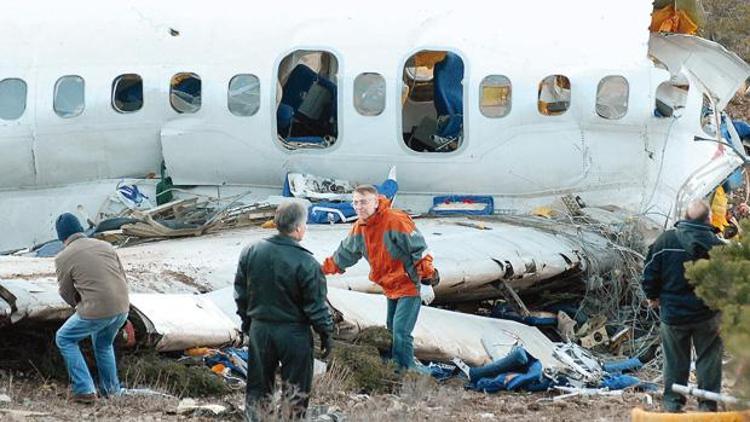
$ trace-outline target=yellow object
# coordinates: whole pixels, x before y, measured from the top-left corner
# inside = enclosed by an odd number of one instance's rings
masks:
[[[504,106],[508,103],[508,98],[510,90],[510,86],[483,86],[481,90],[480,105],[481,107]]]
[[[224,374],[226,367],[226,366],[220,363],[211,367],[211,370],[215,373],[219,375],[224,375]]]
[[[275,224],[274,224],[273,220],[268,220],[261,225],[261,228],[267,229],[271,229],[276,228]]]
[[[666,32],[679,33],[692,35],[697,34],[698,26],[684,10],[680,9],[676,9],[671,4],[660,9],[655,10],[652,14],[652,22],[650,28],[650,32]]]
[[[666,413],[648,412],[638,408],[634,408],[631,412],[631,421],[634,422],[746,422],[750,421],[750,411],[732,412],[699,412],[677,413]]]
[[[715,191],[711,203],[711,224],[722,232],[729,224],[726,218],[728,207],[728,199],[722,186],[719,186]]]
[[[185,355],[193,357],[210,355],[215,353],[215,349],[213,349],[205,347],[194,347],[196,348],[191,348],[184,351]]]
[[[422,51],[415,54],[414,59],[415,67],[425,67],[432,68],[438,62],[442,61],[446,57],[446,52],[442,51]]]
[[[538,207],[531,211],[532,216],[533,215],[547,218],[551,218],[558,214],[559,213],[555,210],[551,208],[547,207]]]

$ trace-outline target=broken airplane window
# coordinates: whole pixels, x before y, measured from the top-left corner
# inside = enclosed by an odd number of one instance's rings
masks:
[[[596,100],[596,112],[600,117],[610,120],[616,120],[625,116],[628,108],[629,88],[629,83],[623,76],[617,75],[610,75],[603,78],[598,84]]]
[[[278,138],[287,149],[313,148],[325,148],[334,144],[338,136],[337,95],[337,82],[338,62],[335,56],[329,52],[313,50],[298,50],[289,54],[281,61],[278,71],[278,81],[281,87],[277,94],[277,104],[276,117]]]
[[[501,75],[489,75],[484,78],[480,85],[480,111],[485,117],[492,118],[498,118],[506,116],[510,112],[511,108],[512,88],[511,83],[508,77]]]
[[[26,107],[27,85],[23,80],[15,78],[9,78],[0,81],[0,119],[5,120],[15,120],[21,117],[24,112]]]
[[[654,116],[658,118],[663,118],[672,117],[676,111],[685,107],[687,99],[687,95],[689,90],[689,83],[685,80],[683,81],[666,81],[661,83],[656,90],[656,94]]]
[[[68,75],[58,79],[55,85],[54,90],[53,108],[56,114],[62,118],[72,118],[81,114],[84,110],[85,106],[84,89],[84,81],[82,77],[75,75]]]
[[[170,87],[170,103],[173,109],[179,113],[195,113],[201,108],[201,80],[198,74],[186,72],[176,74],[171,78]]]
[[[115,110],[122,113],[134,112],[140,110],[143,105],[143,83],[141,77],[136,74],[124,74],[119,76],[114,80],[112,88],[112,105]]]
[[[700,122],[701,127],[705,134],[709,135],[712,138],[716,136],[716,124],[717,117],[715,114],[713,105],[709,97],[705,94],[703,94],[703,98]]]
[[[229,81],[228,96],[228,108],[233,115],[240,116],[251,116],[258,112],[260,104],[260,82],[256,75],[249,74],[237,74]]]
[[[376,116],[382,113],[385,107],[386,84],[383,76],[377,73],[362,73],[355,78],[353,92],[353,101],[355,109],[362,115],[367,116]]]
[[[570,106],[571,96],[571,87],[570,80],[565,75],[551,75],[544,78],[540,83],[538,89],[538,110],[540,114],[550,116],[560,115],[566,112]]]
[[[439,51],[423,50],[413,55],[405,62],[402,79],[405,86],[402,97],[402,130],[404,142],[410,149],[420,152],[450,152],[458,149],[463,139],[463,88],[464,66],[463,61],[457,54],[447,51]]]

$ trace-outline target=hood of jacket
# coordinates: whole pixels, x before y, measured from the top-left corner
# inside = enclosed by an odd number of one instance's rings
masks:
[[[675,233],[678,241],[689,256],[693,259],[702,258],[709,249],[713,246],[722,243],[717,237],[714,229],[711,225],[699,220],[680,220],[675,225]]]

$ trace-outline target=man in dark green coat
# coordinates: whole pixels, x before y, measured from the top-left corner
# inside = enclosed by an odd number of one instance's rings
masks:
[[[662,349],[664,356],[664,384],[663,409],[669,412],[680,412],[685,403],[685,397],[671,390],[673,383],[687,385],[691,367],[691,342],[697,355],[696,366],[698,388],[720,393],[722,373],[722,343],[719,330],[720,316],[717,311],[710,309],[695,293],[692,285],[685,278],[685,262],[707,259],[709,250],[723,242],[717,238],[710,223],[710,206],[701,200],[690,203],[684,219],[677,222],[674,229],[663,232],[650,247],[645,262],[642,283],[649,305],[660,308]],[[698,407],[703,411],[717,411],[717,402],[701,399]]]
[[[275,388],[274,383],[276,370],[281,362],[281,377],[283,381],[284,397],[290,399],[294,418],[304,417],[313,378],[313,340],[310,328],[314,329],[320,337],[324,359],[331,352],[333,321],[326,303],[327,290],[324,276],[312,253],[299,244],[305,235],[307,214],[305,206],[298,202],[287,202],[277,208],[274,221],[279,234],[246,247],[240,257],[235,279],[235,298],[244,333],[249,336],[248,371],[246,390],[246,413],[249,420],[259,420],[258,409],[268,405]]]

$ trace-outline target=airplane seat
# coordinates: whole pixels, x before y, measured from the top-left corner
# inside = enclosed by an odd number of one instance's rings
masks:
[[[282,136],[286,138],[290,134],[292,123],[294,116],[294,110],[291,106],[286,104],[282,102],[279,105],[277,111],[277,133]]]
[[[447,52],[445,58],[436,64],[434,70],[434,101],[440,123],[436,135],[440,137],[454,139],[461,136],[463,119],[463,91],[462,82],[464,74],[464,66],[460,57],[453,53]]]
[[[307,137],[312,136],[336,136],[336,84],[321,76],[304,64],[298,64],[292,71],[283,87],[281,101],[277,110],[277,119],[278,133],[283,136]]]

